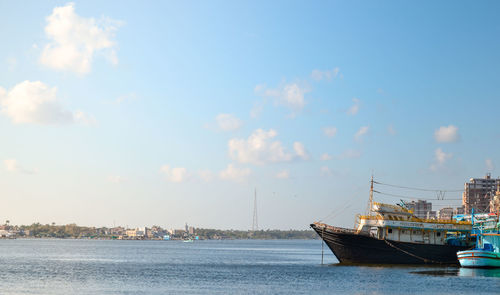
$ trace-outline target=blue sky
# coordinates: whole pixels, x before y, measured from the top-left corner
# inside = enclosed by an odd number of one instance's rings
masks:
[[[311,3],[295,1],[209,1],[150,2],[96,1],[75,2],[43,1],[29,3],[4,2],[0,4],[0,135],[0,191],[3,203],[0,215],[15,224],[38,222],[75,223],[99,226],[118,224],[131,226],[158,225],[177,228],[187,222],[193,226],[247,229],[252,225],[253,191],[257,188],[260,227],[306,229],[309,223],[340,209],[328,222],[351,227],[354,214],[365,211],[371,173],[381,182],[420,187],[458,189],[471,177],[482,177],[487,171],[498,177],[500,131],[498,127],[500,46],[500,22],[496,14],[500,5],[494,1],[481,2],[431,1],[319,1]],[[437,209],[445,205],[459,205],[459,200],[435,201]],[[399,199],[376,195],[378,201],[395,202]],[[460,193],[449,193],[447,198],[460,199]],[[386,192],[411,194],[380,187]]]

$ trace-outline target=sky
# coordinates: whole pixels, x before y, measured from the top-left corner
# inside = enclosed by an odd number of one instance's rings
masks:
[[[158,225],[168,228],[182,227],[186,223],[196,227],[230,229],[251,229],[254,195],[256,189],[259,229],[307,229],[311,222],[321,220],[334,225],[353,227],[355,215],[365,211],[369,194],[371,174],[380,183],[443,190],[460,190],[470,177],[499,176],[500,110],[500,23],[498,2],[414,1],[53,1],[1,1],[0,10],[0,218],[15,224],[47,223],[104,226],[121,225],[131,227]],[[408,191],[376,184],[377,191],[413,198],[436,198],[436,193]],[[434,209],[460,205],[461,192],[446,192],[445,200],[433,201]],[[397,203],[401,199],[376,193],[375,201]]]

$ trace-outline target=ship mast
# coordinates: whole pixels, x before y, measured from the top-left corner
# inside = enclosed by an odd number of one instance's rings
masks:
[[[367,211],[367,215],[371,215],[371,212],[373,204],[373,190],[374,192],[373,186],[374,182],[373,178],[373,174],[372,173],[370,184],[371,182],[370,188],[369,201]]]

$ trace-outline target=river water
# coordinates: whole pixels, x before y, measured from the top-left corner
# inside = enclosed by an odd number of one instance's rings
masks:
[[[421,267],[411,266],[399,267],[337,266],[335,257],[325,248],[324,265],[321,265],[321,242],[317,240],[274,240],[268,241],[252,240],[202,241],[187,243],[180,241],[131,241],[18,239],[14,240],[0,240],[0,294],[368,294],[500,294],[500,269],[488,270],[461,269],[457,267]]]

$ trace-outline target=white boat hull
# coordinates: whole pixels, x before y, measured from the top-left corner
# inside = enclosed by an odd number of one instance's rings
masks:
[[[461,251],[457,252],[457,256],[461,266],[463,267],[476,268],[500,268],[500,253],[490,252],[492,251],[476,250],[469,250],[465,251]]]

